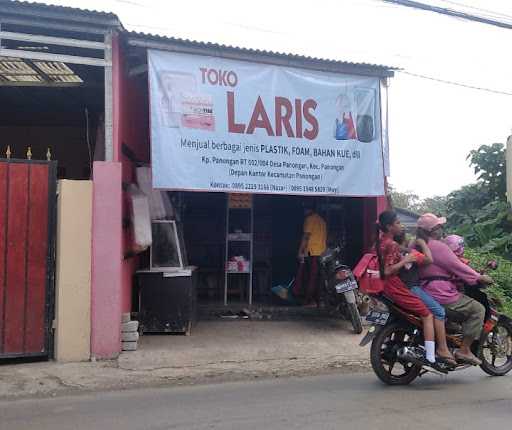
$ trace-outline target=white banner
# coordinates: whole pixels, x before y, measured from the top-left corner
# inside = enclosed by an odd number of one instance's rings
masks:
[[[163,189],[264,193],[351,196],[375,196],[384,194],[379,79],[319,72],[210,57],[149,50],[148,55],[150,91],[153,187]]]

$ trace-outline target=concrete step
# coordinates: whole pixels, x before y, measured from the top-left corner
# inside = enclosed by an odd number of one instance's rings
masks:
[[[121,331],[124,332],[137,332],[139,326],[139,322],[137,321],[128,321],[130,322],[123,323],[121,326]]]
[[[138,342],[122,342],[122,351],[136,351],[137,349]]]
[[[136,330],[135,332],[122,332],[122,341],[125,342],[135,342],[139,340],[139,334]]]

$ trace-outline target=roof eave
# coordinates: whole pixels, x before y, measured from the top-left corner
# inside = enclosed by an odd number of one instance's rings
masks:
[[[64,24],[70,24],[86,28],[89,26],[93,26],[97,28],[110,29],[122,29],[122,25],[119,19],[116,15],[109,13],[97,12],[72,8],[29,3],[14,2],[10,3],[3,3],[0,13],[0,17],[11,18],[19,20],[26,20],[28,24],[35,24],[34,20],[46,20],[50,22],[60,22]]]
[[[235,60],[257,62],[283,66],[309,69],[327,72],[376,77],[382,78],[393,77],[395,69],[385,66],[355,63],[349,63],[338,61],[313,58],[290,54],[277,53],[215,44],[192,41],[161,36],[147,35],[131,32],[123,32],[128,45],[149,49],[155,49],[199,55],[213,56]]]

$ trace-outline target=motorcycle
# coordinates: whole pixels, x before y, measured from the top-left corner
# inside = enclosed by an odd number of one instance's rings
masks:
[[[372,325],[366,335],[360,342],[360,346],[365,346],[371,342],[370,357],[372,369],[381,381],[389,385],[406,385],[428,372],[442,374],[465,369],[472,366],[461,361],[457,361],[457,366],[453,367],[442,363],[437,363],[435,368],[423,365],[420,360],[423,355],[422,347],[423,343],[422,320],[396,304],[381,294],[371,297],[374,306],[366,318]],[[481,303],[486,310],[481,337],[472,344],[472,352],[482,360],[481,369],[486,373],[492,376],[504,376],[512,370],[512,320],[506,316],[497,312],[495,302],[482,290],[486,287],[481,285],[465,287],[465,294]],[[447,327],[447,343],[450,348],[459,348],[462,343],[462,327],[458,324],[448,320]]]
[[[361,303],[361,299],[358,293],[358,284],[350,268],[341,262],[341,250],[339,246],[334,248],[328,248],[320,258],[320,265],[325,288],[325,296],[328,304],[338,309],[345,318],[350,321],[356,334],[360,334],[363,330],[361,318],[358,307]]]

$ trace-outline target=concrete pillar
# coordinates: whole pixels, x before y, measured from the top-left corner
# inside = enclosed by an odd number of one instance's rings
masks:
[[[78,181],[64,180],[59,182],[58,214],[57,218],[56,299],[56,307],[55,360],[66,362],[87,361],[90,357],[90,344],[91,322],[90,308],[91,298],[91,247],[92,225],[92,181]]]
[[[95,162],[93,168],[93,226],[92,249],[92,289],[91,312],[91,356],[100,359],[109,359],[118,357],[121,347],[120,333],[122,298],[121,290],[122,282],[121,278],[122,246],[122,173],[121,162]]]

